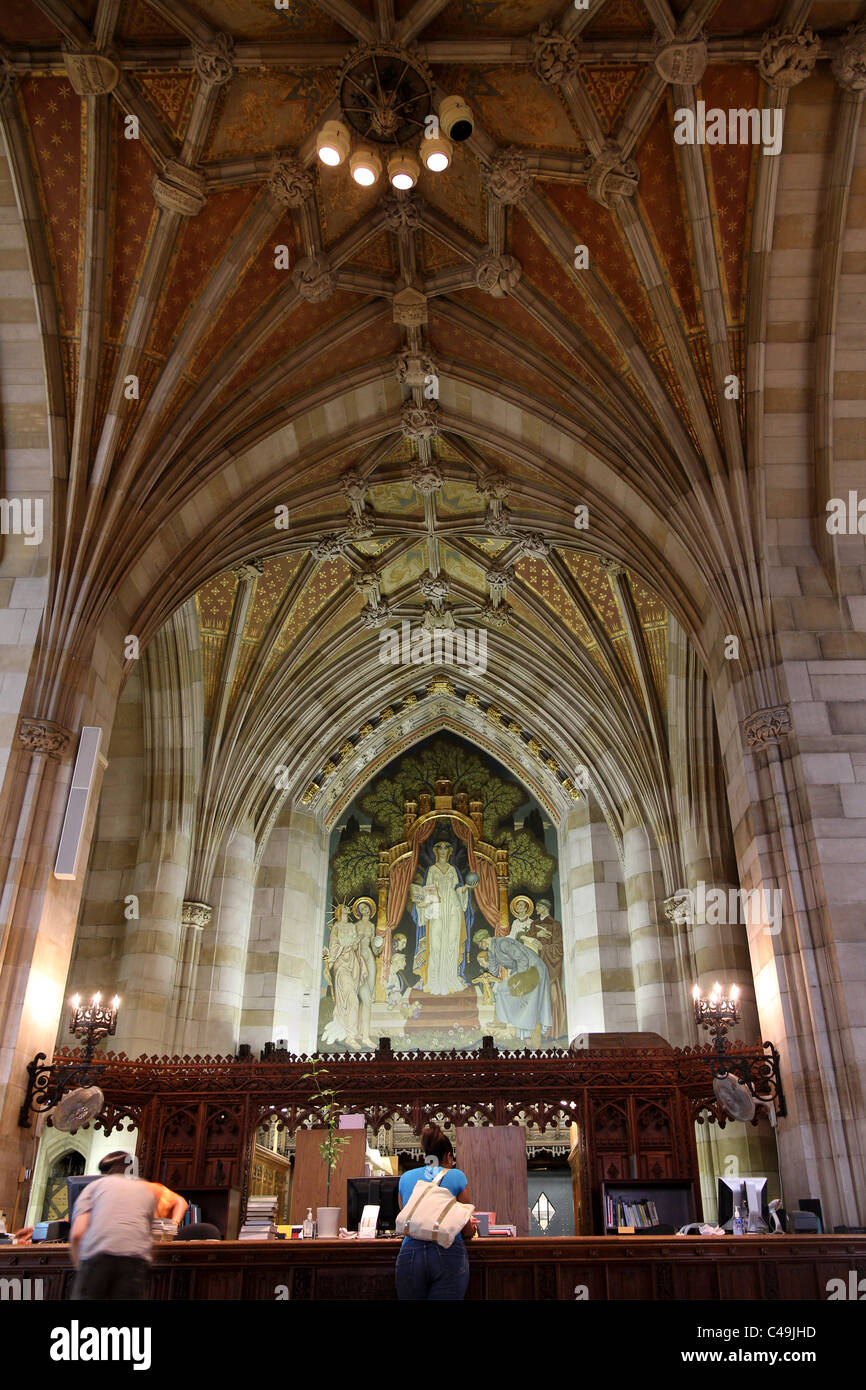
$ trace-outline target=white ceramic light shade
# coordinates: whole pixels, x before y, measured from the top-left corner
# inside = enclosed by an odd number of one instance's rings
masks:
[[[335,167],[343,163],[349,152],[351,144],[351,138],[348,129],[341,121],[331,120],[324,123],[317,136],[317,153],[320,161],[329,166]]]

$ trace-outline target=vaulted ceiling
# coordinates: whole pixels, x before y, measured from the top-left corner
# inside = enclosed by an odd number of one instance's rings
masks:
[[[473,390],[493,392],[514,421],[527,404],[535,421],[562,421],[665,522],[686,495],[706,572],[735,608],[753,583],[762,542],[741,476],[748,450],[745,376],[754,214],[770,176],[759,145],[676,146],[673,111],[698,99],[723,108],[777,104],[806,72],[825,82],[842,27],[858,7],[756,0],[589,0],[585,9],[546,0],[292,0],[286,8],[253,0],[5,0],[0,17],[3,113],[13,169],[31,236],[65,520],[55,525],[54,632],[71,612],[95,614],[148,542],[204,484],[218,488],[221,462],[304,417],[305,466],[271,482],[230,537],[216,532],[188,562],[173,602],[195,595],[207,717],[222,736],[259,712],[255,767],[272,765],[279,740],[302,729],[311,747],[293,766],[293,790],[320,783],[334,751],[357,745],[351,721],[382,708],[375,629],[392,618],[424,619],[426,580],[443,576],[457,621],[487,623],[501,645],[488,677],[488,700],[539,746],[561,786],[584,757],[595,764],[604,738],[649,789],[663,760],[668,619],[645,547],[616,526],[614,501],[568,486],[569,460],[548,457],[545,438],[525,424],[522,450],[465,425]],[[355,186],[345,167],[330,171],[315,160],[315,131],[337,113],[335,75],[358,45],[407,45],[428,70],[436,98],[457,91],[471,104],[476,130],[444,174],[425,174],[411,196]],[[380,416],[328,450],[329,403],[378,388]],[[555,749],[556,707],[539,702],[545,682],[575,701],[568,739]],[[575,507],[612,503],[604,526],[576,527]],[[319,723],[302,722],[291,701],[302,675]],[[129,376],[137,377],[136,406],[127,409]],[[279,505],[289,508],[286,529],[272,524]],[[442,402],[424,395],[435,376]],[[271,816],[273,796],[252,801]]]

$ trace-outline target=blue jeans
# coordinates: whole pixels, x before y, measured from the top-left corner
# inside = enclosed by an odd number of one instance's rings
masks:
[[[469,1263],[464,1241],[459,1236],[448,1250],[432,1242],[406,1238],[398,1256],[396,1267],[397,1296],[400,1301],[463,1301],[469,1281]]]

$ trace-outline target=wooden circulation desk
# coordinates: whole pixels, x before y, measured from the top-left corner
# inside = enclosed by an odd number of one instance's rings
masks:
[[[468,1300],[574,1300],[577,1287],[585,1286],[590,1301],[625,1300],[754,1300],[811,1301],[827,1299],[826,1284],[832,1278],[866,1277],[866,1236],[854,1235],[757,1237],[605,1237],[482,1239],[469,1242],[471,1273]],[[182,1242],[156,1245],[151,1277],[150,1298],[159,1301],[208,1300],[274,1301],[281,1286],[292,1300],[395,1300],[394,1268],[400,1241],[380,1239],[374,1241]],[[0,1246],[0,1278],[19,1277],[42,1281],[41,1297],[46,1300],[66,1299],[73,1272],[66,1244],[23,1247]]]

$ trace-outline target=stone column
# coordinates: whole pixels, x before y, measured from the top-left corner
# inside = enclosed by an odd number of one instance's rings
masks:
[[[588,793],[569,815],[559,833],[560,877],[563,910],[564,962],[563,978],[566,995],[569,1039],[587,1032],[633,1031],[637,1025],[622,866],[614,839],[596,800]]]
[[[209,894],[214,915],[203,936],[190,1015],[183,1031],[182,1051],[186,1054],[235,1055],[239,1041],[255,873],[255,837],[252,821],[247,821],[231,833],[219,857]]]
[[[693,1042],[686,1006],[689,985],[682,979],[682,965],[678,956],[672,928],[664,913],[665,893],[663,879],[649,834],[634,806],[628,803],[624,808],[624,832],[623,839],[624,875],[638,1031],[658,1032],[674,1046]]]

